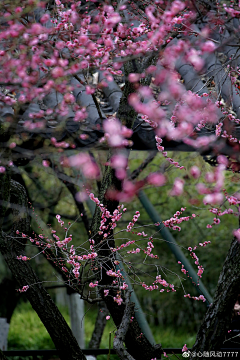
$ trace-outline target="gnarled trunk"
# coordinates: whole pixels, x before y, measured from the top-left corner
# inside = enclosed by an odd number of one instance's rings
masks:
[[[196,353],[205,351],[218,350],[222,347],[227,347],[223,345],[227,331],[231,322],[232,310],[239,294],[240,284],[240,245],[236,239],[234,239],[231,244],[230,248],[223,266],[219,279],[213,302],[210,306],[202,323],[197,335],[196,341],[191,351]],[[198,355],[197,357],[193,357],[193,359],[198,359]]]

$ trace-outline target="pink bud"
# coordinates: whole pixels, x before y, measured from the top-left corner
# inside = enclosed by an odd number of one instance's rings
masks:
[[[196,166],[192,166],[190,170],[190,173],[194,179],[200,178],[199,177],[201,173],[200,169]]]
[[[49,167],[49,161],[45,160],[44,161],[43,159],[42,164],[44,167]]]

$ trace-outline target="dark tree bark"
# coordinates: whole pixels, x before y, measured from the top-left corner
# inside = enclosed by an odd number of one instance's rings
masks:
[[[125,308],[123,317],[120,325],[116,333],[116,335],[113,342],[113,347],[116,351],[120,359],[121,360],[134,360],[134,359],[128,352],[125,348],[123,343],[124,343],[126,335],[129,325],[131,317],[134,313],[134,304],[130,302],[130,296],[131,296],[130,292],[126,292],[125,304]]]
[[[5,277],[0,284],[0,317],[5,318],[6,318],[8,323],[10,323],[11,318],[14,311],[17,305],[19,298],[20,297],[18,292],[16,292],[17,284],[15,280],[9,277]]]
[[[131,317],[134,313],[134,304],[130,302],[130,298],[131,294],[129,291],[126,294],[125,304],[125,308],[121,324],[118,329],[116,333],[116,335],[113,342],[113,347],[116,351],[118,355],[121,360],[134,360],[134,359],[128,352],[125,348],[123,344],[125,340],[126,334],[130,323]]]
[[[218,350],[222,347],[226,347],[223,345],[226,334],[230,324],[232,315],[232,310],[239,294],[240,284],[240,245],[235,238],[232,242],[221,272],[218,283],[213,302],[210,306],[202,323],[197,335],[196,341],[191,351],[205,351]],[[194,357],[193,359],[198,359],[198,357]]]
[[[97,317],[95,323],[94,331],[93,331],[90,342],[88,347],[91,349],[99,349],[103,333],[106,323],[106,315],[108,314],[108,310],[104,301],[103,301],[98,304],[99,309]]]
[[[20,298],[21,295],[15,290],[19,287],[15,279],[14,279],[10,274],[5,277],[4,278],[0,284],[0,317],[5,318],[7,319],[7,323],[9,323],[10,325],[11,318]],[[27,190],[23,181],[22,176],[18,173],[12,175],[12,178],[24,186],[27,195]],[[9,216],[9,220],[5,219],[4,224],[4,229],[6,232],[9,227],[9,231],[10,230],[12,223],[10,217],[12,216]],[[2,206],[2,210],[3,208],[3,204],[1,204]],[[6,215],[5,213],[5,217],[6,219]]]
[[[10,181],[8,174],[4,174],[1,178],[0,199],[1,199],[1,226],[3,222],[8,202],[12,208],[13,216],[14,220],[11,233],[7,234],[3,232],[1,227],[0,240],[0,250],[8,266],[18,283],[20,288],[29,284],[30,286],[26,293],[27,298],[43,323],[50,335],[63,360],[85,360],[85,357],[65,320],[39,280],[28,262],[19,260],[18,261],[17,256],[24,255],[24,240],[21,236],[16,236],[16,230],[19,230],[20,234],[28,231],[29,222],[27,214],[27,199],[25,191],[21,185],[14,181]]]

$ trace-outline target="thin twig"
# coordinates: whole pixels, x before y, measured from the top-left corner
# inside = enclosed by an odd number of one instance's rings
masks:
[[[130,180],[134,180],[135,179],[139,176],[140,172],[142,172],[155,157],[158,151],[155,151],[155,150],[151,152],[150,153],[148,156],[138,168],[133,171],[130,175],[128,179]]]

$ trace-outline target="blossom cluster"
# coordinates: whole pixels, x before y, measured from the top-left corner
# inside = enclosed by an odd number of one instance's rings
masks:
[[[55,0],[55,11],[49,11],[42,2],[30,2],[28,22],[20,21],[22,15],[27,10],[25,5],[17,6],[18,11],[14,13],[10,6],[4,15],[6,23],[1,27],[0,80],[5,83],[9,90],[17,93],[16,98],[1,94],[0,99],[7,105],[11,106],[17,103],[25,105],[37,100],[48,103],[45,99],[56,94],[61,95],[57,106],[50,108],[47,104],[44,110],[39,108],[29,113],[29,118],[24,120],[24,128],[33,130],[46,127],[48,116],[58,119],[74,118],[75,121],[83,122],[88,118],[87,108],[78,101],[78,93],[74,94],[75,84],[72,77],[93,69],[102,70],[108,82],[113,79],[112,75],[121,75],[121,69],[126,57],[145,55],[162,47],[161,55],[155,65],[150,65],[140,73],[129,73],[129,80],[136,88],[136,92],[130,95],[129,102],[142,117],[155,127],[158,137],[183,141],[197,147],[204,147],[210,144],[212,138],[202,136],[195,140],[193,134],[209,123],[217,123],[216,106],[207,92],[199,95],[185,89],[175,68],[177,59],[182,57],[198,71],[203,68],[205,55],[216,50],[216,44],[209,39],[209,28],[205,27],[198,31],[193,30],[191,24],[195,19],[195,15],[185,2],[176,0],[171,3],[168,9],[162,10],[160,1],[146,7],[141,19],[130,12],[125,4],[116,9],[111,5],[103,3],[93,11],[82,12],[80,2],[69,5],[63,1]],[[103,121],[104,138],[111,147],[117,148],[131,145],[132,130],[125,127],[114,116]],[[152,75],[156,86],[161,86],[163,90],[156,101],[149,86],[142,86],[140,83],[148,75]],[[81,79],[81,91],[91,96],[98,87],[108,86],[106,81],[97,85]],[[53,135],[51,145],[60,149],[74,148],[72,141],[58,141]],[[184,28],[185,35],[189,35],[189,42],[182,39],[176,41],[171,33],[180,27]],[[92,163],[89,170],[90,179],[98,176],[98,170]],[[160,104],[164,103],[170,107],[173,113],[169,120],[167,113]],[[167,161],[179,168],[185,168],[165,154]],[[224,7],[225,11],[233,16],[237,16],[237,12],[230,7]],[[235,137],[223,133],[231,141],[236,141]],[[233,69],[229,68],[232,81],[234,81]],[[11,46],[16,49],[14,57],[10,50]],[[122,180],[125,171],[118,171]],[[82,163],[84,170],[88,171],[87,166]],[[219,124],[217,124],[217,137],[219,134]],[[87,137],[86,133],[78,136]],[[35,22],[36,14],[39,21]],[[77,158],[76,163],[82,162]],[[143,103],[142,98],[148,100]],[[197,41],[192,35],[197,36]]]
[[[174,215],[174,216],[167,220],[163,221],[164,226],[171,228],[172,230],[176,230],[181,231],[181,227],[180,227],[175,224],[180,224],[185,221],[189,221],[189,220],[194,218],[198,215],[194,214],[190,215],[192,216],[178,217],[187,209],[182,207],[181,210],[182,211],[177,211]]]
[[[123,214],[127,209],[122,205],[120,205],[114,210],[112,215],[102,204],[101,204],[98,198],[94,197],[94,193],[89,193],[89,196],[91,200],[95,202],[95,203],[100,209],[102,213],[101,217],[101,221],[99,229],[99,234],[104,236],[103,237],[103,238],[107,238],[110,233],[110,231],[114,229],[117,225],[117,223],[121,218]],[[122,210],[123,212],[120,211]]]
[[[190,294],[187,294],[183,296],[186,297],[191,298],[198,301],[201,300],[204,302],[206,301],[205,297],[202,295],[198,296],[200,297],[192,296]]]
[[[180,165],[179,164],[178,162],[173,160],[172,158],[168,157],[167,152],[168,151],[165,151],[163,146],[161,145],[163,141],[163,139],[156,135],[155,137],[156,141],[157,148],[162,154],[166,159],[166,160],[170,162],[170,164],[175,166],[177,168],[181,169],[185,169],[185,167]]]
[[[140,212],[138,211],[136,211],[134,216],[133,217],[132,221],[128,223],[130,224],[127,225],[127,232],[130,232],[132,229],[134,225],[137,221],[140,216]]]
[[[19,260],[21,260],[26,261],[31,259],[29,257],[20,255],[21,256],[17,256],[18,261]]]
[[[188,251],[190,252],[190,256],[194,259],[195,266],[196,264],[198,269],[197,274],[200,279],[201,278],[204,271],[204,270],[203,266],[199,263],[199,259],[195,252],[194,252],[197,248],[199,246],[202,247],[204,247],[210,244],[212,242],[210,241],[206,241],[202,243],[201,243],[197,246],[194,246],[194,248],[190,247],[188,247]],[[181,264],[181,272],[188,276],[189,278],[188,271],[185,269],[184,264],[181,263],[181,261],[178,261],[178,264]]]
[[[24,286],[20,289],[17,290],[20,292],[25,292],[30,288],[28,287],[30,286],[26,285]]]
[[[174,292],[176,291],[173,284],[169,284],[166,280],[161,278],[161,275],[157,275],[156,278],[156,280],[149,286],[144,283],[143,281],[142,286],[145,290],[152,291],[160,289],[158,288],[160,287],[156,284],[159,284],[163,286],[164,287],[159,290],[161,294],[163,292],[166,290],[164,289],[165,287],[167,292],[171,291]]]
[[[107,141],[110,146],[114,148],[121,147],[125,147],[131,145],[132,145],[132,141],[127,140],[126,138],[130,138],[132,135],[133,131],[125,126],[122,126],[120,122],[117,118],[112,117],[105,120],[103,125],[105,133],[104,137],[100,140],[101,143],[105,141]]]

